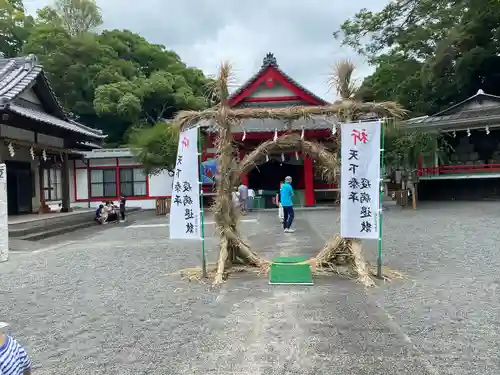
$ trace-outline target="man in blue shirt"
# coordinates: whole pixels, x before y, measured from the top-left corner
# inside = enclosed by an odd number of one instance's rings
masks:
[[[292,179],[289,175],[285,179],[285,181],[280,190],[280,202],[283,209],[284,216],[283,225],[285,233],[292,233],[296,231],[292,229],[291,230],[291,226],[294,218],[294,214],[292,198],[295,194],[291,185]]]

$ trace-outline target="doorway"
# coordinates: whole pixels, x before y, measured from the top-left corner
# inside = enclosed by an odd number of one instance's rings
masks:
[[[33,180],[31,168],[31,163],[27,162],[10,161],[6,161],[7,175],[7,189],[8,215],[25,214],[32,213]]]
[[[271,160],[267,162],[259,165],[250,171],[248,175],[249,187],[255,190],[267,190],[278,191],[280,182],[285,180],[283,179],[288,176],[292,177],[292,185],[295,185],[299,181],[302,174],[303,166],[298,164],[292,164],[275,160]]]

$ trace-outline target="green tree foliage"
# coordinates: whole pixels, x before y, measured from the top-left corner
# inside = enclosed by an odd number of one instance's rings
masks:
[[[14,57],[19,54],[25,41],[28,36],[33,23],[33,18],[25,15],[24,5],[22,0],[0,0],[0,50],[4,55],[6,57]]]
[[[173,170],[176,160],[179,132],[177,128],[166,122],[161,121],[152,127],[148,126],[133,128],[129,135],[130,145],[138,162],[144,165],[147,173],[152,174],[157,174],[164,170]]]
[[[101,25],[103,21],[101,13],[95,1],[96,0],[56,0],[53,9],[59,18],[60,19],[60,23],[69,34],[73,36],[82,34],[90,31]],[[53,12],[50,16],[54,16]]]
[[[32,53],[37,56],[48,74],[53,87],[65,107],[80,121],[89,126],[100,128],[108,135],[107,143],[111,146],[128,144],[127,134],[136,134],[139,129],[153,126],[163,118],[171,118],[178,111],[184,109],[201,109],[207,106],[204,94],[206,90],[207,80],[200,70],[187,67],[175,52],[169,51],[162,45],[152,44],[140,36],[127,30],[105,30],[100,33],[85,32],[98,24],[84,21],[87,8],[79,8],[87,3],[83,0],[57,2],[55,7],[46,7],[38,10],[36,22],[24,44],[22,54]],[[63,12],[64,3],[69,7]],[[69,11],[72,6],[75,10]]]
[[[397,100],[414,114],[434,113],[472,95],[480,89],[492,94],[500,95],[500,42],[500,2],[492,0],[457,0],[453,1],[439,0],[394,0],[377,13],[362,9],[353,18],[344,22],[335,34],[342,42],[368,57],[376,69],[375,73],[364,80],[361,91],[366,98],[377,100]]]
[[[500,2],[492,0],[395,0],[386,5],[381,11],[373,12],[363,9],[341,25],[340,29],[334,35],[341,40],[342,44],[353,48],[368,59],[376,69],[372,75],[365,78],[358,92],[358,96],[365,100],[383,101],[388,100],[397,101],[410,111],[411,116],[433,114],[469,97],[481,89],[490,94],[500,95]],[[437,153],[442,156],[450,148],[440,135],[397,127],[388,129],[386,137],[386,160],[389,164],[402,166],[406,170],[415,168],[418,155]]]

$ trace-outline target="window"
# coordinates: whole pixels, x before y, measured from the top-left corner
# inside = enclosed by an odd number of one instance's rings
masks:
[[[49,169],[43,169],[43,191],[44,197],[43,197],[45,201],[56,201],[62,199],[61,178],[61,169],[55,168],[51,168]]]
[[[90,194],[92,198],[99,197],[116,197],[117,193],[116,188],[116,174],[115,169],[91,169],[90,172],[90,178],[91,188]]]
[[[147,192],[146,191],[146,176],[141,168],[120,168],[120,194],[124,196],[145,196]]]

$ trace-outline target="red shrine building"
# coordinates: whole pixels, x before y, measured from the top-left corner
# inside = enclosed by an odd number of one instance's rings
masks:
[[[255,191],[259,202],[257,206],[261,208],[272,206],[272,198],[279,188],[279,184],[286,176],[290,176],[294,179],[292,184],[296,192],[295,202],[296,206],[313,206],[319,202],[335,201],[336,195],[336,185],[326,183],[315,169],[315,163],[313,159],[294,150],[287,152],[269,155],[248,174],[241,176],[242,182]],[[230,98],[230,105],[234,108],[279,108],[299,105],[304,106],[315,106],[328,105],[326,101],[314,94],[298,83],[280,68],[275,57],[272,53],[268,53],[263,60],[260,70],[233,93]],[[327,147],[331,144],[334,136],[334,123],[324,119],[294,121],[292,124],[286,124],[282,121],[268,119],[266,120],[247,120],[233,130],[240,160],[254,149],[262,142],[281,135],[290,130],[299,133],[306,139],[319,141]],[[203,161],[207,162],[214,158],[215,154],[214,142],[216,136],[209,131],[204,143]],[[204,191],[208,192],[213,189],[212,184],[204,184]]]

